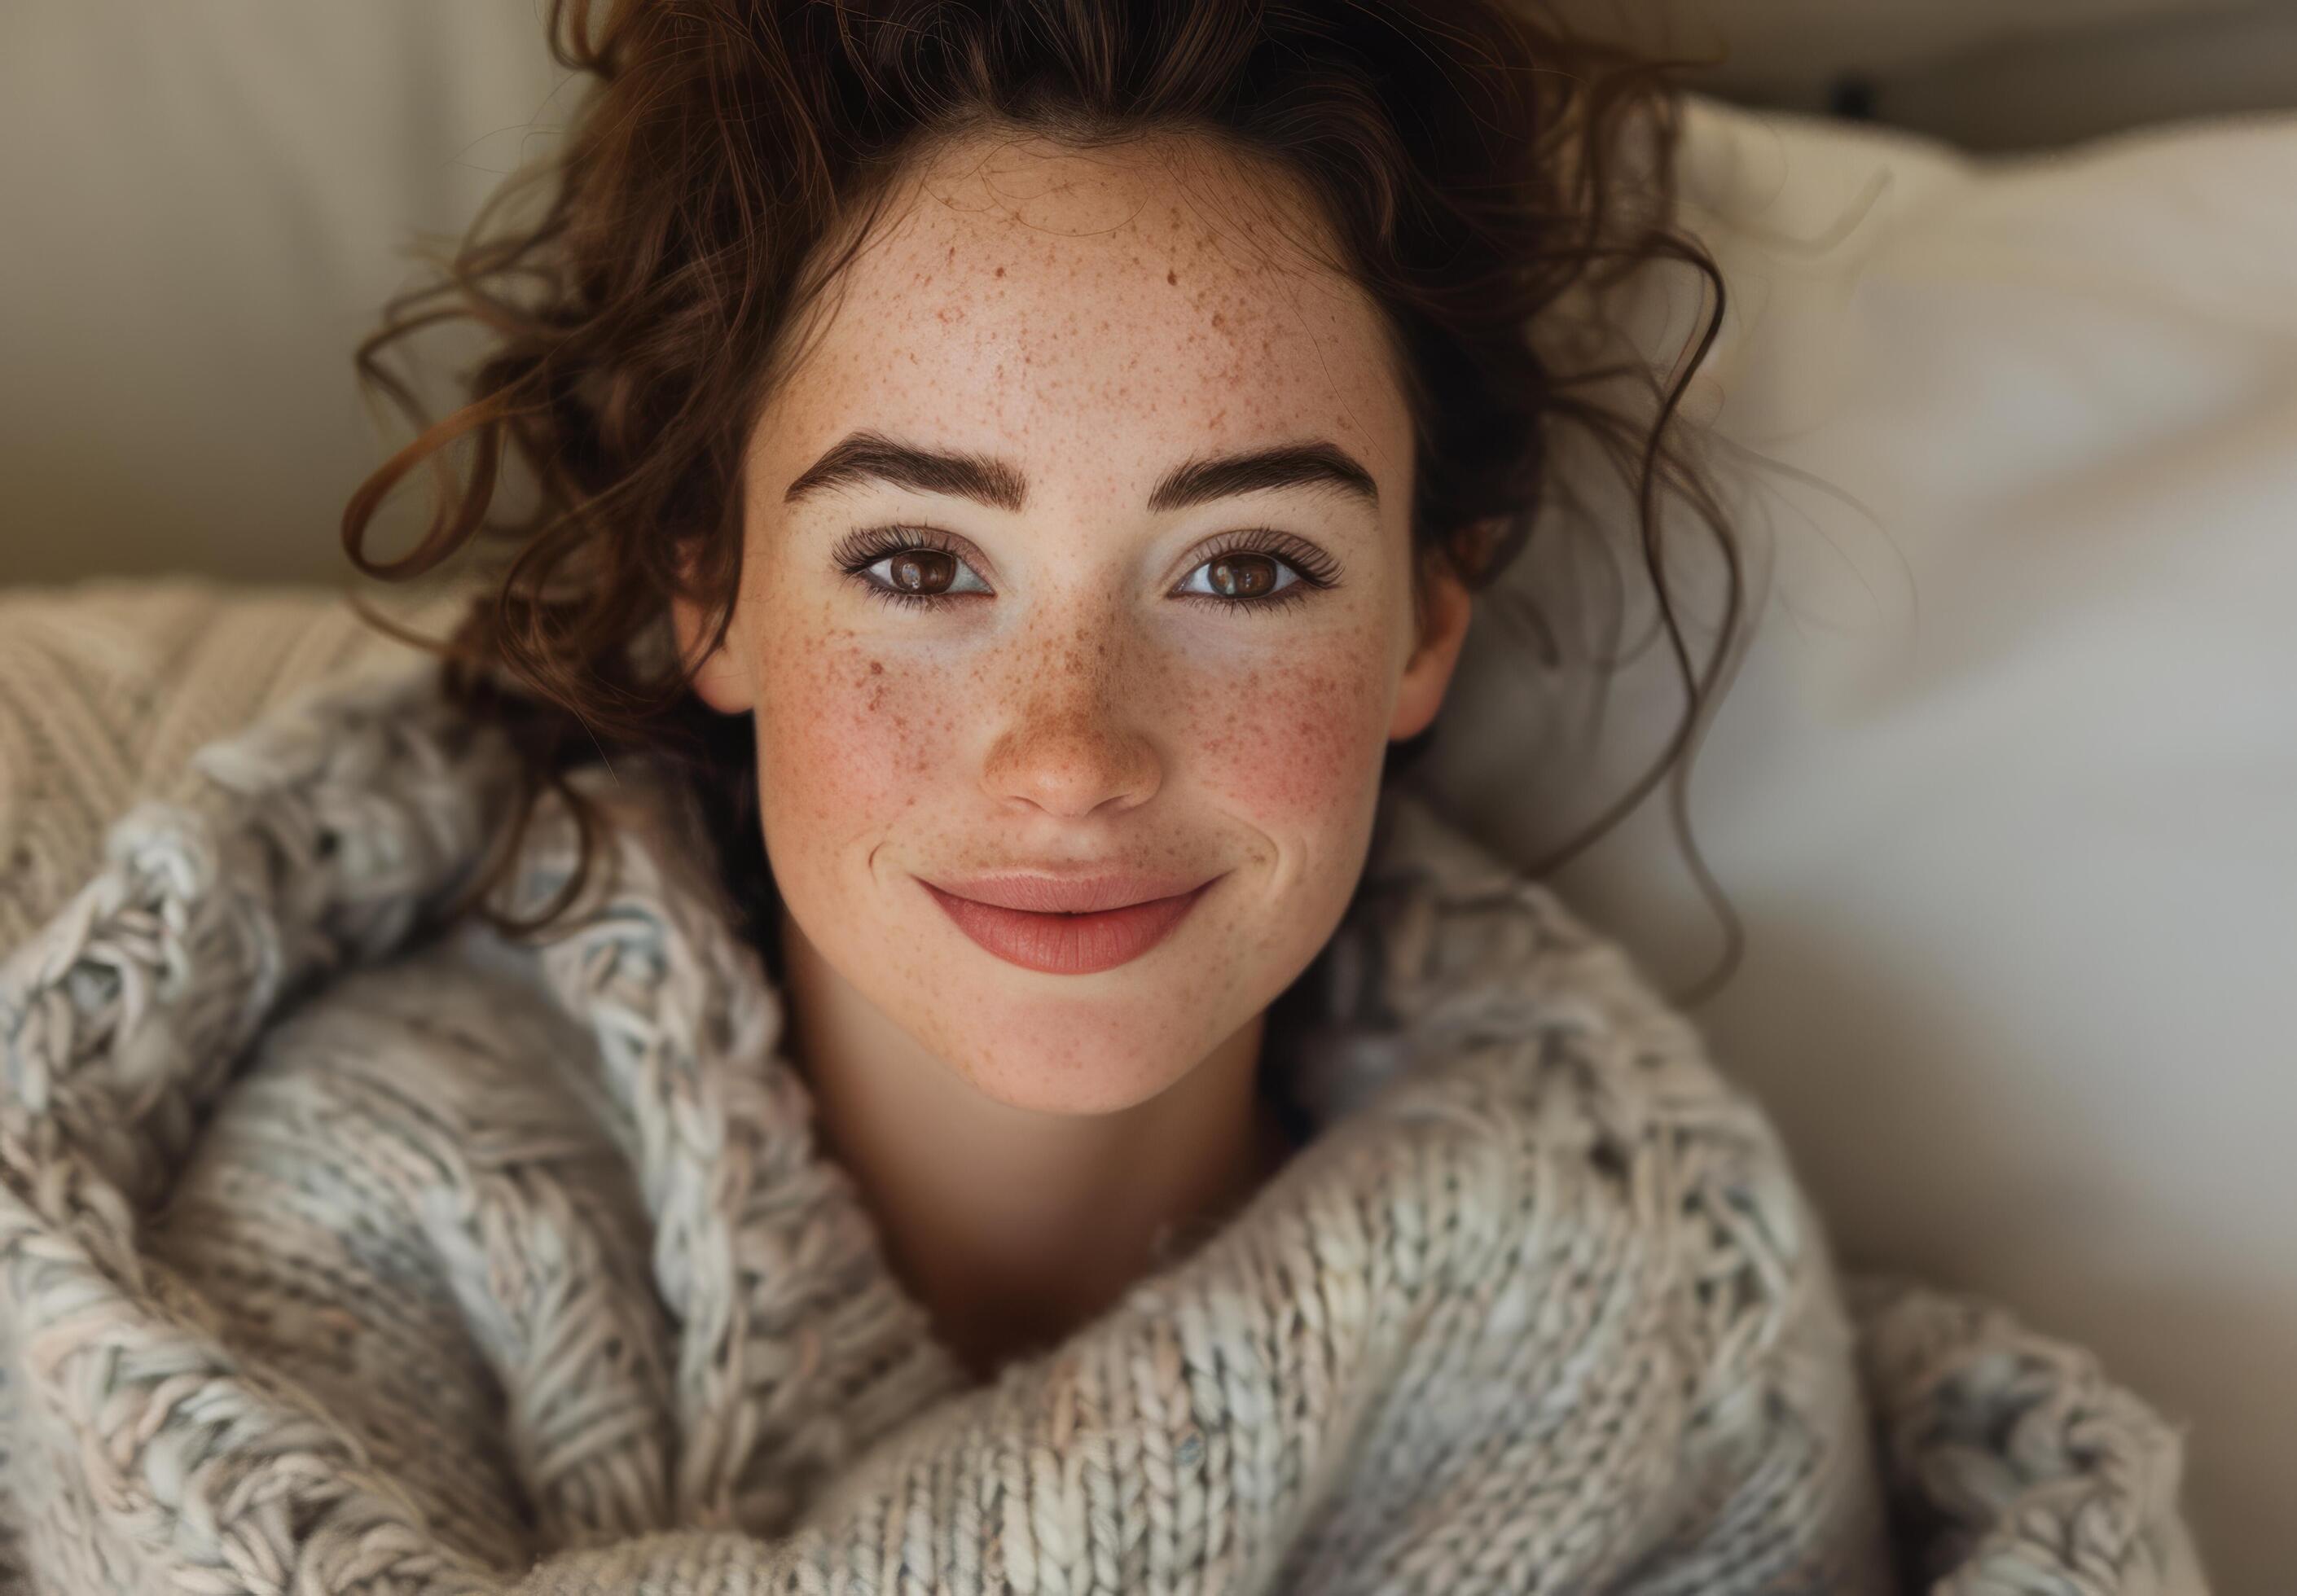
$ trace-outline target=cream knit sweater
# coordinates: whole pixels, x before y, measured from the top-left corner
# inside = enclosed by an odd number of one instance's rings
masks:
[[[2153,1592],[2179,1548],[2177,1437],[2077,1351],[1916,1287],[1861,1282],[1847,1315],[1823,1239],[1768,1123],[1608,944],[1401,792],[1389,794],[1363,893],[1317,970],[1322,1016],[1288,1085],[1317,1133],[1239,1217],[1066,1341],[970,1386],[888,1271],[851,1181],[813,1147],[805,1089],[779,1050],[784,1011],[635,771],[622,770],[613,881],[539,950],[432,918],[494,835],[511,770],[506,752],[436,699],[425,671],[330,689],[206,750],[180,798],[126,817],[96,876],[0,967],[0,1501],[20,1586],[54,1592],[1881,1592],[1937,1576],[1964,1592]],[[515,890],[536,901],[564,877],[570,839],[556,825],[532,839]]]

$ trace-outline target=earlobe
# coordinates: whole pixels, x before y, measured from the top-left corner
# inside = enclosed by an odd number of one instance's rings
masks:
[[[734,632],[730,625],[723,639],[707,654],[695,672],[692,684],[694,694],[712,709],[729,715],[754,708],[754,686],[737,654]],[[671,598],[672,618],[681,661],[689,663],[709,645],[714,620],[701,606],[681,596]]]
[[[1439,563],[1428,577],[1427,624],[1402,677],[1388,733],[1390,740],[1400,740],[1419,735],[1431,723],[1441,706],[1466,635],[1472,611],[1472,594],[1455,574]]]

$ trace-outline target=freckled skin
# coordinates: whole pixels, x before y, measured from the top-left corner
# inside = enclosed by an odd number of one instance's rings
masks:
[[[1329,940],[1363,872],[1386,745],[1432,719],[1456,654],[1458,634],[1415,638],[1409,582],[1410,424],[1371,301],[1287,245],[1284,229],[1319,226],[1297,191],[1184,142],[1081,155],[1046,143],[976,136],[912,172],[804,358],[761,415],[747,463],[745,583],[726,646],[698,685],[718,708],[755,711],[764,840],[791,921],[866,1002],[972,1089],[1011,1107],[1063,1115],[1109,1115],[1163,1094],[1237,1040]],[[918,883],[1058,858],[1224,877],[1169,939],[1131,964],[1089,976],[1044,975],[1004,964],[967,940]],[[785,506],[784,489],[832,442],[856,429],[1013,461],[1029,482],[1020,513],[872,482]],[[1144,507],[1151,485],[1178,464],[1206,455],[1321,437],[1355,456],[1379,481],[1377,511],[1312,489],[1263,494],[1155,515]],[[1262,612],[1173,589],[1206,586],[1197,548],[1216,535],[1265,524],[1304,539],[1337,563],[1338,586]],[[934,527],[965,551],[954,581],[987,586],[933,611],[880,603],[831,554],[852,528]]]

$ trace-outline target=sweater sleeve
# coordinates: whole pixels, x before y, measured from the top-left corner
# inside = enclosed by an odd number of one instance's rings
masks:
[[[222,1098],[155,1227],[150,1246],[211,1304],[230,1351],[309,1392],[452,1549],[484,1566],[517,1567],[535,1546],[580,1543],[657,1528],[667,1521],[667,1326],[646,1284],[643,1211],[622,1160],[551,1062],[584,1041],[538,992],[433,947],[381,967],[342,975],[260,1038],[248,1068]],[[610,1465],[587,1439],[603,1434],[628,1437]],[[519,1416],[516,1444],[502,1420],[506,1407]]]
[[[1364,1594],[1402,1588],[1434,1531],[1473,1575],[1453,1588],[1589,1592],[1616,1596],[1811,1592],[1870,1596],[1895,1589],[1868,1420],[1828,1239],[1774,1127],[1754,1098],[1715,1069],[1698,1031],[1649,988],[1618,947],[1592,934],[1535,886],[1505,884],[1440,917],[1398,914],[1372,961],[1433,1049],[1457,1051],[1461,1061],[1415,1059],[1408,1073],[1428,1078],[1386,1110],[1474,1127],[1424,1192],[1468,1194],[1445,1227],[1474,1226],[1489,1238],[1462,1251],[1455,1295],[1475,1312],[1473,1333],[1428,1337],[1424,1354],[1450,1367],[1425,1386],[1450,1399],[1451,1411],[1403,1419],[1385,1483],[1356,1498],[1403,1505],[1354,1519],[1330,1538],[1304,1588]],[[1394,1073],[1395,1060],[1372,1057],[1366,1078]],[[1537,942],[1536,958],[1510,951],[1511,939]]]
[[[1665,1369],[1681,1383],[1665,1451],[1675,1477],[1653,1494],[1652,1539],[1604,1589],[1613,1596],[1790,1595],[1883,1596],[1898,1589],[1853,1328],[1825,1227],[1798,1179],[1782,1137],[1757,1098],[1711,1065],[1701,1041],[1682,1016],[1654,1005],[1621,1025],[1618,1042],[1638,1061],[1617,1093],[1629,1107],[1593,1110],[1623,1131],[1617,1155],[1625,1168],[1648,1164],[1658,1211],[1642,1223],[1651,1231],[1667,1327],[1665,1362],[1645,1363],[1648,1373]]]
[[[1734,1238],[1688,1274],[1679,1300],[1684,1325],[1713,1337],[1697,1364],[1705,1376],[1692,1392],[1678,1444],[1673,1513],[1659,1539],[1614,1586],[1615,1596],[1688,1596],[1714,1592],[1879,1596],[1899,1590],[1892,1562],[1890,1531],[1873,1457],[1869,1411],[1858,1379],[1853,1332],[1814,1216],[1799,1195],[1791,1205],[1799,1238],[1772,1255],[1773,1269],[1757,1284],[1732,1274],[1754,1269],[1750,1251],[1778,1239]],[[1746,1203],[1741,1222],[1759,1225],[1758,1205]]]

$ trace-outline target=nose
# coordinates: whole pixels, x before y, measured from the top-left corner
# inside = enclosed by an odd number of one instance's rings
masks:
[[[1161,784],[1162,762],[1146,728],[1132,712],[1140,701],[1137,682],[1129,681],[1113,633],[1097,627],[1078,629],[1058,641],[1040,640],[1019,648],[999,698],[1008,708],[982,772],[984,788],[1002,803],[1028,805],[1067,819],[1126,810],[1148,802]]]

